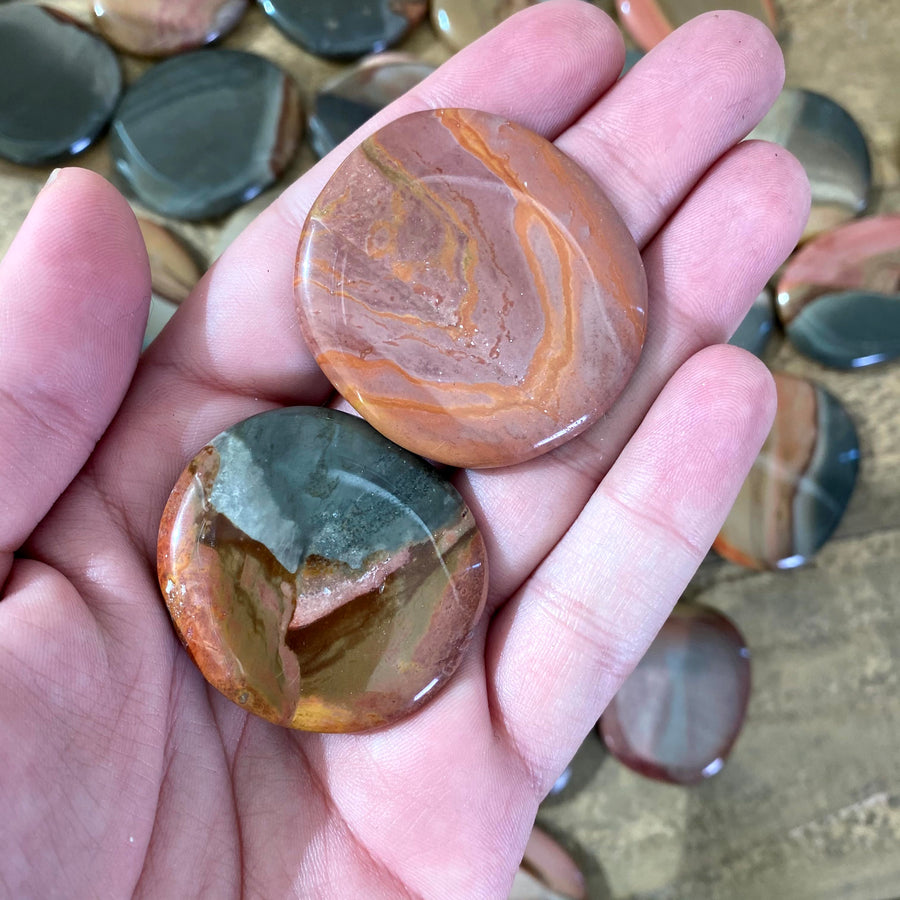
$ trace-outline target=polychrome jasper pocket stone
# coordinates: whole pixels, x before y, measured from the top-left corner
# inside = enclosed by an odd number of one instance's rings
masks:
[[[278,724],[311,731],[357,731],[387,724],[415,710],[438,691],[457,667],[485,603],[487,580],[485,548],[472,516],[454,488],[429,465],[390,443],[359,418],[328,409],[298,407],[263,413],[229,428],[202,449],[183,472],[167,503],[159,532],[158,578],[177,631],[206,679],[227,697],[249,711]]]
[[[586,172],[544,138],[502,117],[474,110],[442,109],[415,113],[390,123],[363,142],[336,171],[312,207],[301,236],[296,271],[296,297],[303,334],[319,365],[340,393],[378,430],[408,450],[449,465],[472,467],[506,466],[538,456],[580,433],[608,410],[635,369],[644,339],[647,286],[639,252],[615,208]]]

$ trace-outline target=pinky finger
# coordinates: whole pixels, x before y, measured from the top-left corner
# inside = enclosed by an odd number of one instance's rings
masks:
[[[494,720],[540,797],[546,792],[649,645],[709,549],[771,425],[775,401],[771,378],[764,366],[746,352],[719,345],[696,353],[673,377],[574,524],[515,597],[495,617],[488,640],[487,662]]]

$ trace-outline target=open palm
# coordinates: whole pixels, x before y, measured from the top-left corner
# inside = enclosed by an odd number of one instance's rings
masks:
[[[678,31],[617,84],[625,52],[615,27],[599,10],[579,0],[554,0],[521,13],[458,56],[362,129],[366,133],[407,111],[460,105],[505,114],[554,140],[607,190],[642,250],[650,287],[647,344],[638,370],[615,408],[590,431],[543,458],[510,469],[457,473],[456,481],[485,534],[491,566],[489,609],[458,673],[433,703],[395,726],[358,736],[290,732],[249,716],[208,687],[176,639],[155,581],[156,534],[165,497],[187,460],[217,432],[247,416],[275,406],[327,403],[332,392],[302,343],[290,288],[296,244],[307,208],[349,148],[345,144],[285,192],[221,258],[137,365],[149,294],[148,266],[137,226],[125,201],[96,175],[67,168],[42,192],[0,270],[0,604],[0,894],[21,897],[188,896],[502,898],[508,890],[539,802],[659,628],[708,548],[768,428],[774,401],[770,379],[758,361],[721,345],[801,231],[808,203],[805,179],[793,158],[771,144],[737,143],[759,120],[780,89],[783,71],[779,48],[761,24],[734,13],[709,14]]]

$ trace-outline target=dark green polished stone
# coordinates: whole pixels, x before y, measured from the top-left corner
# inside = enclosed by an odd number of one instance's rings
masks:
[[[253,198],[280,177],[296,150],[302,127],[300,98],[294,81],[270,61],[252,54],[224,49],[206,49],[173,57],[149,69],[126,93],[111,125],[110,149],[116,171],[138,200],[157,213],[181,219],[197,219],[220,215]]]
[[[158,568],[160,584],[180,636],[208,681],[242,707],[279,724],[312,731],[355,731],[386,724],[414,710],[437,692],[456,668],[483,607],[487,585],[484,546],[471,514],[454,488],[427,463],[390,443],[361,419],[333,410],[300,407],[269,412],[241,422],[213,439],[186,468],[167,503],[160,528]]]
[[[827,366],[842,369],[859,368],[895,359],[900,355],[900,294],[889,295],[863,291],[848,291],[822,295],[804,307],[786,326],[787,337],[799,351]]]
[[[323,157],[362,125],[377,112],[405,93],[434,71],[434,67],[403,54],[383,54],[370,57],[326,84],[316,95],[309,119],[310,141],[317,155]]]
[[[424,16],[427,10],[427,0],[297,0],[260,0],[261,6],[286,36],[314,55],[339,59],[350,59],[382,51],[398,43]]]
[[[121,91],[122,78],[116,55],[106,43],[63,14],[41,7],[16,4],[0,9],[0,156],[20,164],[39,165],[82,152],[100,135],[110,119]]]

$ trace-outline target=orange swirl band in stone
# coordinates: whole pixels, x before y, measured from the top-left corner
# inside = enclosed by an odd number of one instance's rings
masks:
[[[615,208],[587,173],[544,138],[499,116],[473,110],[443,109],[414,113],[388,124],[357,147],[332,176],[310,211],[300,238],[294,291],[304,337],[328,379],[368,422],[397,444],[430,459],[459,467],[495,467],[526,461],[559,445],[597,421],[619,396],[637,364],[644,338],[647,286],[639,252]]]

